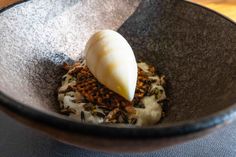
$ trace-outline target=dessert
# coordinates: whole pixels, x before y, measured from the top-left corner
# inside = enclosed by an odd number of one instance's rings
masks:
[[[58,91],[58,98],[60,105],[60,112],[69,116],[70,117],[79,121],[98,124],[112,124],[129,125],[142,126],[153,125],[159,122],[163,115],[162,107],[166,99],[165,88],[164,90],[165,81],[164,76],[158,76],[155,68],[141,61],[137,64],[132,50],[127,41],[119,34],[113,31],[105,30],[97,33],[92,36],[86,45],[85,52],[86,55],[84,60],[75,62],[73,65],[64,64],[64,68],[68,71],[62,78],[62,84]]]
[[[103,30],[94,34],[89,40],[86,45],[85,51],[86,57],[86,63],[88,67],[91,72],[98,80],[101,83],[111,90],[117,93],[125,98],[130,101],[132,100],[134,96],[137,79],[137,65],[135,57],[131,47],[125,39],[118,33],[114,31],[110,30]]]

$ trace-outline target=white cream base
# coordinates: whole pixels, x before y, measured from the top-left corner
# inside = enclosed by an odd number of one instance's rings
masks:
[[[156,99],[154,95],[150,96],[147,96],[145,97],[141,100],[145,106],[145,108],[136,108],[136,113],[137,121],[136,125],[139,126],[144,126],[156,124],[161,118],[162,114],[162,109],[160,105],[161,104],[158,104]]]

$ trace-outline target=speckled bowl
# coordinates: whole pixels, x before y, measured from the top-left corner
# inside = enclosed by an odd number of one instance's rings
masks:
[[[143,151],[154,150],[201,136],[235,119],[236,114],[236,26],[233,22],[214,12],[191,3],[183,1],[165,0],[135,0],[131,1],[125,0],[92,0],[88,1],[80,0],[69,1],[65,0],[46,1],[36,0],[20,4],[1,13],[0,20],[0,109],[24,124],[48,134],[56,139],[79,147],[107,151]],[[82,51],[89,36],[97,30],[106,28],[117,30],[126,37],[133,48],[136,57],[156,66],[160,73],[166,74],[168,81],[167,90],[170,102],[166,118],[158,125],[140,128],[120,128],[113,126],[88,124],[77,122],[57,113],[58,105],[56,98],[57,87],[64,72],[61,66],[63,62],[72,62],[82,56]]]

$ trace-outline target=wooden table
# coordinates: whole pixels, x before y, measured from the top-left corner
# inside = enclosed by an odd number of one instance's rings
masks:
[[[236,20],[236,0],[188,0],[194,2],[207,7],[217,11],[230,18],[234,20],[235,22]]]
[[[236,21],[236,0],[188,0],[197,3],[210,8],[219,12],[227,16],[235,21]],[[5,7],[16,2],[23,1],[21,0],[0,0],[0,9]]]
[[[23,0],[0,0],[0,9],[4,8],[12,4],[22,1]]]

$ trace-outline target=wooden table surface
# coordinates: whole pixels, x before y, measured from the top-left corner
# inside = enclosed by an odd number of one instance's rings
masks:
[[[234,20],[235,22],[236,20],[236,0],[188,0],[196,3],[197,3],[212,9],[217,11],[226,16]]]
[[[197,3],[210,8],[219,12],[227,16],[235,21],[236,21],[236,0],[188,0]],[[21,0],[0,0],[0,9],[5,7],[16,2],[23,1]]]
[[[22,0],[0,0],[0,9],[6,7],[10,5],[18,2]]]

